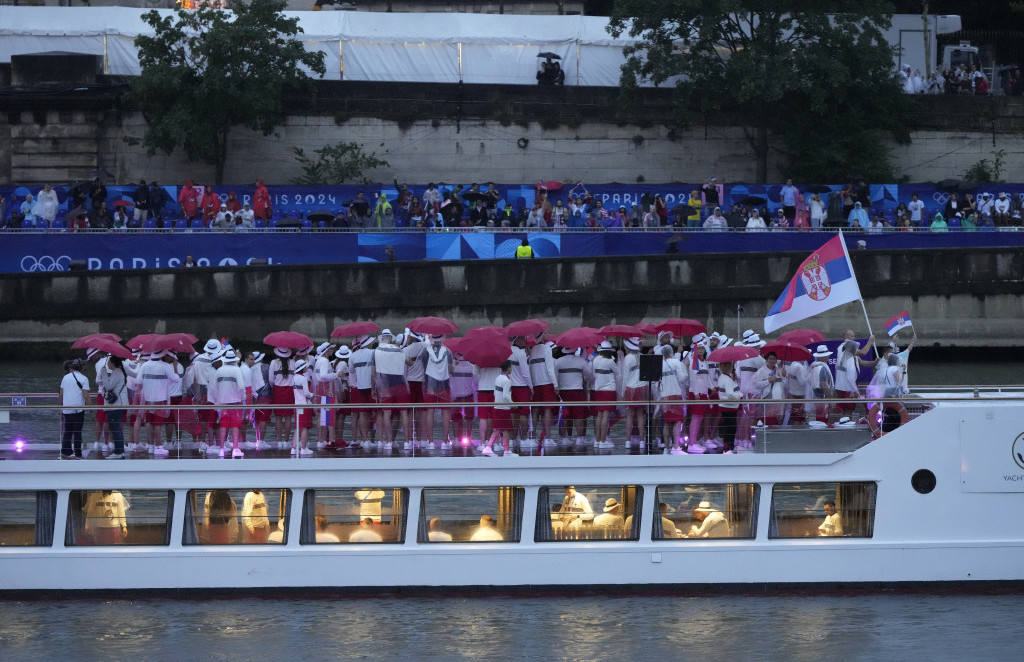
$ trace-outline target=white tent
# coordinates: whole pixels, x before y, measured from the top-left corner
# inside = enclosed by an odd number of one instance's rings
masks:
[[[539,52],[549,51],[560,55],[566,85],[617,86],[628,39],[613,39],[606,30],[607,19],[599,17],[466,14],[456,13],[306,12],[288,12],[299,19],[305,48],[325,53],[326,79],[502,84],[535,84]],[[139,75],[140,69],[133,37],[151,30],[140,18],[143,10],[123,7],[81,8],[0,6],[0,62],[9,62],[12,55],[52,51],[68,51],[103,55],[105,73],[113,75]]]

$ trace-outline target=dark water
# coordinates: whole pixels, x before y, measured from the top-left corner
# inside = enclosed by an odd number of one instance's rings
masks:
[[[1020,637],[1019,596],[880,595],[849,597],[589,597],[495,598],[415,598],[283,600],[267,599],[114,601],[84,600],[0,602],[0,660],[303,660],[365,659],[376,660],[730,660],[773,659],[799,661],[826,660],[994,659],[1013,656]]]

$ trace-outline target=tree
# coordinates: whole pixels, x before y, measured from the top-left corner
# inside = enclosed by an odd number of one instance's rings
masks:
[[[285,0],[235,1],[232,13],[214,9],[178,10],[166,16],[152,10],[141,17],[153,30],[153,34],[136,36],[142,75],[132,81],[129,98],[142,112],[148,124],[143,141],[150,156],[160,150],[169,153],[180,146],[191,160],[214,164],[216,184],[222,184],[230,129],[240,126],[269,136],[285,118],[283,99],[312,82],[305,70],[324,76],[323,53],[306,52],[301,40],[294,38],[301,32],[297,19],[284,17]]]
[[[628,48],[621,83],[625,93],[645,78],[655,84],[674,83],[683,122],[695,115],[727,117],[740,125],[756,161],[756,180],[766,182],[772,137],[779,140],[789,175],[799,180],[842,181],[853,170],[870,179],[888,179],[894,175],[882,140],[887,132],[902,141],[909,141],[908,101],[902,94],[894,69],[892,48],[883,37],[891,5],[883,0],[676,0],[667,4],[659,0],[616,0],[609,30],[616,37],[626,32],[640,43]]]
[[[387,167],[391,165],[385,160],[377,159],[374,151],[367,155],[358,143],[350,142],[325,146],[313,152],[318,156],[315,160],[305,154],[303,148],[293,147],[294,154],[302,169],[302,175],[292,179],[293,184],[306,185],[317,185],[321,184],[338,185],[354,180],[364,184],[371,183],[364,175],[365,171],[380,167]]]

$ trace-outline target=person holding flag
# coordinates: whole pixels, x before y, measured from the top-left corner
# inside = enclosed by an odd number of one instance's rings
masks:
[[[889,343],[893,351],[899,358],[901,366],[904,368],[904,372],[902,385],[904,389],[909,390],[909,378],[907,370],[910,352],[916,345],[917,335],[915,330],[911,340],[906,348],[901,352],[895,342]],[[913,327],[908,311],[902,311],[886,322],[886,329],[889,336],[895,340],[897,339],[897,333],[901,330],[908,327]]]

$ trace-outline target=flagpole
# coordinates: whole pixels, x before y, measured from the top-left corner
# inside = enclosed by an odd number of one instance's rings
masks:
[[[867,327],[869,331],[869,336],[875,336],[871,328],[870,320],[866,310],[866,306],[863,298],[861,295],[858,299],[861,305]],[[851,272],[852,270],[852,261],[849,257],[849,253],[845,242],[845,238],[840,227],[839,232],[843,249],[851,266]],[[876,359],[879,357],[877,342],[872,344]],[[855,273],[853,273],[854,279],[857,284],[857,290],[859,296],[860,294],[859,281],[857,281]]]

